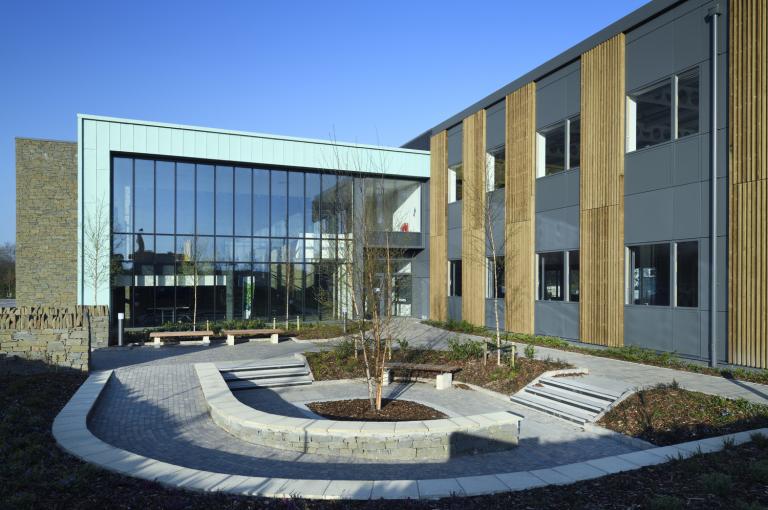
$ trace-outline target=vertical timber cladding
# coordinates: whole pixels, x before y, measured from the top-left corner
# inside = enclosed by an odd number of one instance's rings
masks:
[[[729,10],[729,219],[728,361],[732,363],[768,369],[768,91],[768,8],[765,0],[731,0]]]
[[[623,32],[583,54],[581,58],[581,119],[582,127],[580,201],[580,338],[584,342],[610,346],[623,346],[624,312],[624,167],[625,145],[625,38]]]
[[[430,246],[429,262],[430,276],[429,285],[430,319],[443,321],[447,320],[448,265],[447,252],[447,174],[448,170],[447,139],[447,132],[443,131],[431,137],[430,146],[430,230],[429,238]]]
[[[485,301],[487,259],[486,254],[486,200],[485,109],[481,110],[463,120],[463,162],[462,247],[462,319],[478,326],[485,325]]]
[[[506,97],[506,119],[505,150],[506,180],[505,203],[506,218],[505,223],[505,283],[506,287],[505,304],[506,313],[505,324],[508,331],[527,334],[534,334],[535,274],[535,155],[536,84],[532,82],[520,88]]]

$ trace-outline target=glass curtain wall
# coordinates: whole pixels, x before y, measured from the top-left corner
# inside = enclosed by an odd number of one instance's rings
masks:
[[[231,319],[303,317],[310,320],[339,318],[352,312],[343,278],[348,274],[347,243],[339,240],[352,238],[353,177],[298,170],[287,170],[121,157],[112,158],[111,287],[113,313],[124,312],[128,327],[156,326],[167,322],[191,321],[196,310],[196,321]],[[408,218],[407,224],[393,220],[392,230],[420,230],[420,218]],[[406,197],[401,204],[411,211],[413,205]],[[394,184],[393,191],[400,192],[401,188]]]

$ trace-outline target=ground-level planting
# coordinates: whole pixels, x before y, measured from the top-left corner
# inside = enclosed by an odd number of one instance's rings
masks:
[[[382,408],[379,412],[371,408],[370,399],[357,399],[315,402],[306,404],[312,411],[328,419],[342,421],[408,421],[431,420],[446,418],[445,414],[426,405],[411,401],[390,399],[384,398],[382,402]]]
[[[656,445],[662,446],[760,428],[768,426],[768,406],[752,403],[742,399],[733,400],[683,389],[675,384],[658,386],[641,390],[627,398],[603,417],[597,424],[621,433],[642,439]]]
[[[390,361],[417,364],[427,364],[456,366],[462,369],[454,374],[454,381],[461,383],[469,383],[507,395],[517,392],[534,379],[547,371],[571,368],[570,364],[555,360],[540,360],[515,355],[514,363],[510,354],[503,355],[501,366],[497,364],[495,355],[491,355],[484,361],[483,342],[450,342],[449,351],[411,348],[395,348],[392,352]],[[316,353],[305,353],[316,380],[333,380],[365,377],[365,364],[361,355],[356,356],[354,342],[344,341],[330,350]],[[415,371],[396,371],[395,376],[399,378],[434,378],[434,373],[422,373]]]

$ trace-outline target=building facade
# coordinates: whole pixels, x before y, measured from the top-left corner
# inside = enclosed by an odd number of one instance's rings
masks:
[[[109,305],[112,314],[125,313],[131,326],[151,326],[178,320],[299,316],[320,320],[350,315],[350,303],[339,282],[355,259],[347,241],[361,238],[354,225],[367,226],[366,244],[396,247],[396,314],[418,318],[462,320],[519,333],[547,335],[603,346],[639,346],[697,359],[768,368],[768,99],[766,95],[766,5],[764,0],[655,0],[398,148],[372,147],[81,115],[78,119],[76,303]],[[19,295],[38,300],[40,282],[19,273]],[[26,179],[28,141],[17,143],[18,179]],[[43,246],[19,235],[19,264]],[[91,234],[107,230],[107,246],[97,246]],[[20,211],[19,232],[29,227]]]

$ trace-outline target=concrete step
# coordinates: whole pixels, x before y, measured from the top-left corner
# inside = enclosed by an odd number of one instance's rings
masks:
[[[231,371],[223,372],[222,376],[226,381],[237,380],[255,380],[271,378],[307,375],[310,373],[307,367],[302,364],[293,368],[276,368],[270,369],[266,368],[260,369],[247,369],[236,371]]]
[[[588,385],[572,379],[567,379],[562,377],[556,378],[547,377],[539,380],[540,383],[546,386],[554,387],[559,389],[584,395],[594,399],[606,402],[606,404],[610,404],[621,396],[620,392]]]
[[[608,402],[598,399],[593,398],[583,394],[561,389],[555,386],[539,385],[531,385],[525,388],[525,392],[534,395],[587,411],[591,413],[598,414],[604,410],[607,406]]]
[[[526,392],[524,389],[523,391],[511,397],[511,401],[524,406],[570,421],[579,425],[582,425],[593,420],[597,414],[589,411]]]
[[[284,361],[273,363],[251,364],[244,364],[221,367],[218,368],[221,373],[227,373],[247,371],[259,371],[279,369],[291,369],[303,367],[306,367],[305,363],[300,360],[292,360],[288,361]]]
[[[263,388],[276,387],[307,385],[312,384],[312,379],[308,376],[295,376],[293,377],[273,378],[261,380],[240,380],[228,382],[229,388],[234,391]]]

